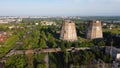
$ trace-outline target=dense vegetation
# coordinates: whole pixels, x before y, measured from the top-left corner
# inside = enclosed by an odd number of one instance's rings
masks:
[[[18,38],[19,39],[17,35],[15,35],[11,36],[9,39],[8,38],[4,44],[4,46],[0,47],[0,57],[4,56],[8,51],[9,53],[9,49],[10,51],[14,46],[15,48],[16,42],[17,40],[18,42]]]
[[[112,61],[112,59],[110,55],[105,55],[104,49],[100,50],[97,48],[96,48],[91,51],[87,50],[89,51],[86,50],[82,51],[70,52],[66,52],[52,53],[49,54],[50,64],[50,68],[69,68],[75,66],[73,67],[78,67],[83,68],[84,67],[85,68],[89,66],[89,65],[93,68],[93,67],[97,67],[97,65],[99,62],[99,60],[102,60],[106,63],[111,63]]]
[[[27,68],[27,56],[23,55],[14,55],[10,57],[7,61],[5,65],[5,68]]]
[[[3,26],[0,28],[1,30],[7,32],[11,32],[12,34],[12,36],[8,37],[6,41],[3,43],[2,42],[2,46],[0,48],[0,58],[4,56],[12,49],[16,46],[16,42],[18,42],[22,40],[23,40],[23,36],[26,35],[26,33],[31,29],[25,26],[27,25],[21,25],[21,24],[17,26],[21,27],[20,26],[25,28],[26,29],[19,28],[15,28],[11,30],[7,28],[12,25],[17,25],[15,24],[9,24],[11,25],[7,24],[5,25],[7,26]],[[1,24],[0,26],[3,25],[4,25],[6,24]],[[5,28],[7,30],[4,30]],[[2,30],[2,29],[3,29],[3,30]]]
[[[27,63],[32,62],[33,63],[33,67],[35,68],[46,68],[45,62],[44,57],[45,59],[45,54],[37,54],[32,56],[32,61],[30,61],[27,59],[31,56],[25,55],[14,55],[10,57],[9,58],[6,63],[5,66],[5,68],[28,68],[29,65],[29,68],[33,68],[32,67],[30,64]],[[14,61],[13,62],[13,60],[14,60]]]
[[[26,35],[25,34],[23,41],[22,39],[23,43],[23,45],[19,48],[22,49],[27,49],[38,48],[38,44],[39,34],[40,34],[38,30],[36,29],[38,28],[34,28],[34,30],[32,30],[28,31]]]
[[[34,24],[37,22],[43,21],[40,19],[23,19],[22,24],[13,24],[16,26],[25,27],[23,28],[17,28],[10,30],[6,27],[8,27],[8,25],[4,27],[2,26],[1,25],[0,29],[6,31],[10,31],[14,34],[12,36],[8,38],[3,47],[0,47],[0,57],[3,57],[7,53],[13,48],[16,46],[16,42],[19,41],[23,42],[23,45],[18,49],[34,49],[38,48],[42,49],[51,48],[61,48],[62,50],[62,52],[54,53],[49,53],[49,64],[50,68],[68,68],[76,66],[80,66],[80,67],[84,66],[85,68],[90,65],[93,65],[92,68],[95,67],[99,60],[100,59],[104,61],[106,63],[111,63],[112,61],[112,59],[110,55],[105,55],[105,48],[102,48],[102,49],[98,46],[115,45],[120,45],[119,41],[120,39],[120,38],[114,37],[113,36],[114,34],[118,34],[119,32],[119,26],[118,26],[110,31],[107,30],[107,27],[103,27],[104,35],[104,39],[100,40],[90,40],[85,38],[86,34],[87,25],[87,21],[85,20],[75,20],[76,22],[76,27],[78,38],[78,40],[74,42],[63,41],[59,39],[61,27],[62,20],[58,20],[52,19],[51,20],[56,22],[59,25],[43,26],[41,24],[37,25]],[[31,67],[38,68],[46,68],[45,57],[48,54],[32,54],[32,56],[30,55],[14,55],[8,58],[7,62],[5,65],[6,68],[29,68],[27,67],[33,68]],[[88,50],[71,52],[66,52],[66,49],[73,47],[77,48],[84,47],[95,47],[93,46],[97,46],[96,48],[92,50]],[[29,63],[29,59],[30,57],[31,61]],[[14,60],[16,61],[13,61]],[[29,64],[30,63],[32,64]]]

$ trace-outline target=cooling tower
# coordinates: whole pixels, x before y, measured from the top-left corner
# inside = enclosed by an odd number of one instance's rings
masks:
[[[77,40],[77,36],[76,31],[75,22],[70,20],[66,20],[62,23],[62,27],[60,35],[60,39],[63,40],[72,41],[76,41]]]
[[[87,32],[87,38],[90,39],[96,39],[103,38],[102,30],[101,21],[89,21]]]

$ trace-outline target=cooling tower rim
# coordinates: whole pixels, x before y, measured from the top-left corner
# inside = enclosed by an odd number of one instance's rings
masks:
[[[63,23],[75,23],[75,21],[70,19],[65,19],[67,20],[63,20]]]
[[[90,20],[87,22],[94,23],[101,22],[101,20]]]

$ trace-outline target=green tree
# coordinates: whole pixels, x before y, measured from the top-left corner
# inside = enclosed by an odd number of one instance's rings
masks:
[[[53,44],[53,48],[56,48],[57,46],[56,42],[54,40]]]
[[[41,39],[40,42],[40,48],[46,48],[47,47],[46,42],[44,39]]]
[[[27,61],[27,57],[23,55],[14,55],[10,57],[7,61],[5,65],[5,68],[25,68],[27,64],[26,61]],[[13,60],[14,60],[14,61],[13,62]]]
[[[99,43],[98,41],[98,46],[105,46],[105,42],[104,41],[100,41]]]
[[[65,52],[66,52],[66,49],[64,41],[61,41],[61,46],[60,46],[62,51]]]

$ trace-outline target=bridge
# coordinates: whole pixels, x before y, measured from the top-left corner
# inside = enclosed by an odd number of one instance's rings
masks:
[[[61,48],[55,48],[43,49],[37,48],[39,49],[35,49],[23,50],[13,50],[6,55],[6,57],[8,57],[12,55],[21,54],[30,54],[28,53],[34,54],[47,53],[58,52],[62,52]],[[72,48],[66,49],[67,52],[70,51],[72,52],[82,50],[88,50],[92,48],[89,47],[84,47],[80,48]]]
[[[30,54],[34,54],[47,53],[52,53],[57,52],[55,53],[60,52],[62,52],[61,48],[56,48],[42,49],[38,48],[38,49],[24,50],[14,50],[16,49],[11,50],[8,54],[7,53],[5,57],[0,59],[1,64],[2,63],[6,63],[7,58],[8,58],[13,55],[22,54],[20,55]],[[81,48],[71,48],[65,50],[68,52],[70,51],[73,52],[81,50],[88,50],[92,48],[88,47],[83,47]]]

